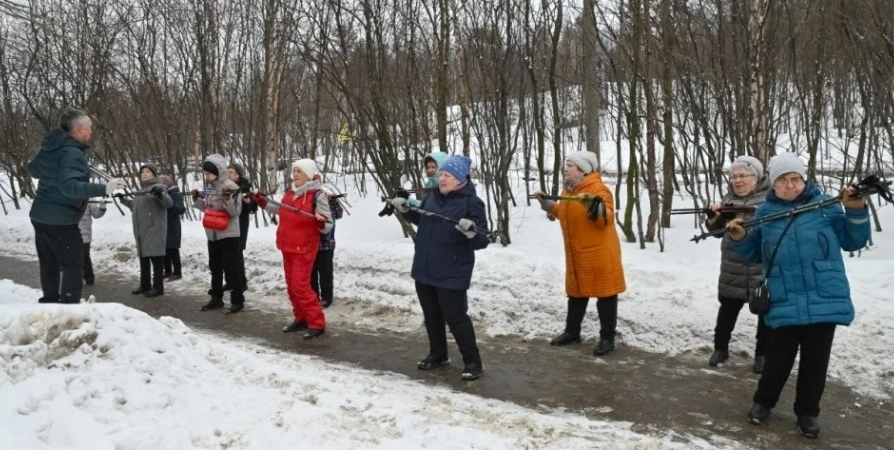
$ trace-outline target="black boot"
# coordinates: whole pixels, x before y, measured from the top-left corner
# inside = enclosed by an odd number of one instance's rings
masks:
[[[550,342],[551,345],[556,346],[561,346],[568,345],[574,343],[581,343],[581,335],[573,335],[567,332],[564,332],[559,335],[553,338]]]
[[[432,369],[446,365],[449,365],[450,361],[448,357],[440,357],[430,354],[416,364],[419,370],[428,370]]]
[[[136,289],[135,289],[130,293],[133,295],[141,295],[147,293],[145,292],[148,292],[141,287]]]
[[[326,329],[309,329],[302,335],[303,339],[311,339],[319,337],[324,334],[325,330]]]
[[[755,403],[750,410],[748,414],[748,421],[753,424],[759,425],[767,421],[771,413],[771,409],[759,404]]]
[[[164,295],[164,292],[160,290],[152,289],[143,295],[147,298],[151,298],[158,297]]]
[[[331,307],[332,301],[330,300],[321,300],[321,306],[324,308],[328,308],[330,305]]]
[[[803,416],[798,418],[797,422],[797,426],[800,434],[808,438],[815,439],[819,437],[820,431],[820,426],[817,417]]]
[[[224,308],[223,307],[225,306],[222,300],[213,298],[207,304],[201,307],[201,311],[205,311]]]
[[[233,303],[229,309],[225,312],[225,314],[229,315],[238,313],[244,310],[244,305],[241,303]]]
[[[307,323],[303,321],[295,321],[283,327],[282,332],[287,333],[302,331],[307,329]]]
[[[595,356],[602,356],[612,352],[615,350],[615,346],[614,341],[606,339],[600,339],[592,354]]]
[[[470,381],[475,380],[481,377],[485,369],[483,365],[479,364],[469,364],[465,366],[465,367],[461,376],[461,380]]]
[[[709,360],[709,366],[716,367],[720,364],[726,362],[729,358],[729,352],[726,350],[715,350]]]
[[[222,290],[225,292],[230,291],[232,290],[232,286],[231,288],[228,283],[223,285]]]
[[[759,355],[755,357],[755,358],[753,366],[753,372],[756,373],[760,374],[763,372],[764,364],[765,366],[766,357],[762,355]]]

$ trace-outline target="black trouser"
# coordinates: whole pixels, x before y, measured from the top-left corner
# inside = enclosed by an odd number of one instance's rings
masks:
[[[231,290],[231,304],[244,304],[244,298],[243,272],[240,243],[240,238],[234,237],[213,241],[208,241],[209,261],[209,267],[211,271],[211,287],[210,294],[213,300],[223,301],[223,285],[224,277]]]
[[[44,295],[39,299],[39,303],[80,303],[83,284],[83,241],[78,224],[66,225],[49,225],[32,222],[35,232],[35,244],[39,262],[41,286]]]
[[[610,341],[614,341],[616,333],[617,321],[617,305],[618,299],[616,294],[615,296],[599,298],[597,300],[597,308],[600,324],[600,339]],[[581,327],[587,308],[589,302],[589,298],[583,297],[569,297],[565,332],[574,336],[579,336],[581,332]]]
[[[95,281],[95,276],[94,272],[91,258],[90,251],[91,243],[83,243],[83,279],[85,282],[92,283]]]
[[[754,396],[754,402],[769,408],[774,408],[790,375],[800,346],[800,359],[794,411],[798,417],[807,416],[817,417],[820,411],[819,405],[824,389],[836,324],[813,324],[812,325],[781,327],[770,331],[766,355],[766,362]]]
[[[145,292],[152,290],[164,293],[163,276],[163,266],[164,256],[154,256],[152,257],[140,257],[140,288]]]
[[[715,329],[714,346],[715,350],[721,350],[728,351],[732,333],[734,329],[741,309],[746,302],[742,300],[719,296],[720,307],[718,311],[717,319]],[[761,356],[765,354],[767,336],[769,331],[764,321],[764,316],[760,315],[757,319],[758,322],[756,334],[755,356]]]
[[[249,227],[250,215],[246,214],[241,214],[239,218],[240,234],[239,238],[241,247],[239,254],[242,270],[242,283],[243,291],[247,286],[247,274],[246,276],[247,269],[244,258],[244,252],[246,248]],[[244,203],[242,207],[245,207]]]
[[[311,278],[311,287],[323,304],[331,304],[334,296],[333,290],[333,273],[334,269],[333,264],[334,250],[319,250],[316,257]]]
[[[180,253],[179,248],[167,248],[164,258],[164,272],[165,276],[170,275],[182,275],[182,271]]]
[[[416,282],[416,290],[424,314],[425,324],[430,346],[430,354],[436,357],[446,359],[448,353],[445,322],[449,328],[459,348],[465,365],[481,365],[481,361],[472,322],[467,313],[468,308],[467,291],[444,289]]]

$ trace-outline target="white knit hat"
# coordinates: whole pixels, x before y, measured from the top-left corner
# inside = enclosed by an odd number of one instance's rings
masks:
[[[800,157],[795,152],[782,152],[771,158],[768,164],[769,179],[770,183],[774,183],[779,177],[787,173],[798,173],[802,179],[806,180],[806,169],[804,164]]]
[[[753,173],[758,181],[760,181],[764,174],[763,166],[759,160],[751,156],[743,155],[736,158],[730,166],[730,174],[737,168],[743,168]]]
[[[292,163],[292,169],[299,168],[311,181],[319,173],[316,162],[310,159],[301,159]]]
[[[567,154],[566,156],[566,160],[571,162],[581,169],[586,175],[598,170],[598,162],[595,153],[587,151],[580,151]]]

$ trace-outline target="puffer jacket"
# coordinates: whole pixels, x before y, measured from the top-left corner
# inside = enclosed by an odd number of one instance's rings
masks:
[[[241,213],[242,203],[242,194],[232,195],[223,195],[224,190],[235,192],[239,190],[239,186],[227,178],[227,162],[220,154],[213,154],[206,157],[205,162],[211,162],[218,169],[219,177],[207,187],[216,194],[209,194],[193,202],[193,207],[203,212],[207,209],[211,209],[225,211],[230,217],[227,228],[221,231],[205,229],[207,239],[212,242],[228,238],[240,237],[239,217]]]
[[[839,203],[822,208],[814,209],[794,216],[764,223],[748,230],[744,239],[734,243],[734,248],[745,261],[763,265],[770,299],[770,307],[764,322],[771,328],[826,323],[848,325],[854,320],[854,310],[841,250],[856,251],[866,245],[871,233],[868,209],[843,209]],[[822,193],[814,184],[807,184],[801,195],[793,201],[782,201],[771,190],[765,203],[756,210],[755,219],[783,212],[808,204],[821,202],[832,197]],[[777,245],[778,251],[771,267],[767,267]],[[786,230],[788,222],[794,220]]]
[[[759,286],[763,279],[763,272],[760,265],[750,264],[743,260],[734,249],[733,242],[728,235],[724,234],[717,237],[722,238],[721,247],[721,263],[718,284],[718,295],[723,298],[740,300],[744,302],[748,301],[748,291]],[[722,205],[733,206],[752,206],[757,207],[764,203],[770,187],[769,180],[765,177],[757,185],[752,193],[743,197],[737,195],[731,190],[722,200]],[[706,228],[711,231],[724,228],[730,218],[722,217],[713,223],[706,222]],[[741,214],[736,217],[747,221],[752,219],[755,214]]]

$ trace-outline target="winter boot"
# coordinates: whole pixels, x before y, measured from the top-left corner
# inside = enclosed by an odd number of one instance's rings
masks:
[[[222,288],[222,290],[225,292],[230,291],[233,289],[228,284],[224,284]]]
[[[207,304],[201,307],[201,311],[206,311],[223,308],[225,306],[222,300],[220,299],[212,298]]]
[[[303,321],[295,321],[287,325],[282,328],[282,332],[287,333],[302,331],[307,329],[307,323]]]
[[[165,280],[169,282],[171,281],[174,281],[182,279],[182,275],[180,274],[173,274]]]
[[[241,303],[234,303],[230,305],[232,306],[224,313],[227,315],[235,314],[240,312],[244,310],[244,305]]]
[[[133,295],[141,295],[146,293],[147,291],[148,290],[144,290],[141,286],[140,288],[135,289],[130,293]]]
[[[592,354],[595,356],[602,356],[612,352],[615,350],[615,346],[614,341],[606,339],[600,339]]]
[[[801,435],[808,438],[815,439],[819,437],[820,431],[820,426],[817,417],[803,416],[798,418],[797,422],[797,426],[799,431]]]
[[[709,360],[709,366],[716,367],[720,364],[726,362],[729,358],[729,352],[726,350],[715,350]]]
[[[581,335],[573,335],[566,332],[562,332],[561,334],[553,338],[550,342],[551,345],[556,346],[561,346],[568,345],[574,343],[581,343]]]
[[[469,364],[465,366],[460,378],[465,381],[469,381],[476,380],[481,377],[485,369],[483,365],[479,364]]]
[[[748,421],[753,424],[759,425],[767,421],[771,413],[771,409],[759,404],[755,403],[752,407],[748,413]]]
[[[157,297],[164,295],[164,292],[160,290],[153,289],[149,291],[145,293],[144,292],[144,297],[148,298],[152,298]]]
[[[324,334],[325,330],[326,329],[309,329],[302,335],[303,339],[311,339],[319,337]]]
[[[446,365],[450,363],[449,357],[438,357],[432,354],[429,354],[422,360],[417,363],[417,368],[420,370],[429,370]]]
[[[763,372],[764,364],[765,366],[766,357],[762,355],[759,355],[755,357],[755,358],[753,366],[753,372],[756,373],[760,374]]]
[[[327,308],[332,305],[332,300],[322,300],[321,298],[321,305],[323,308]]]

